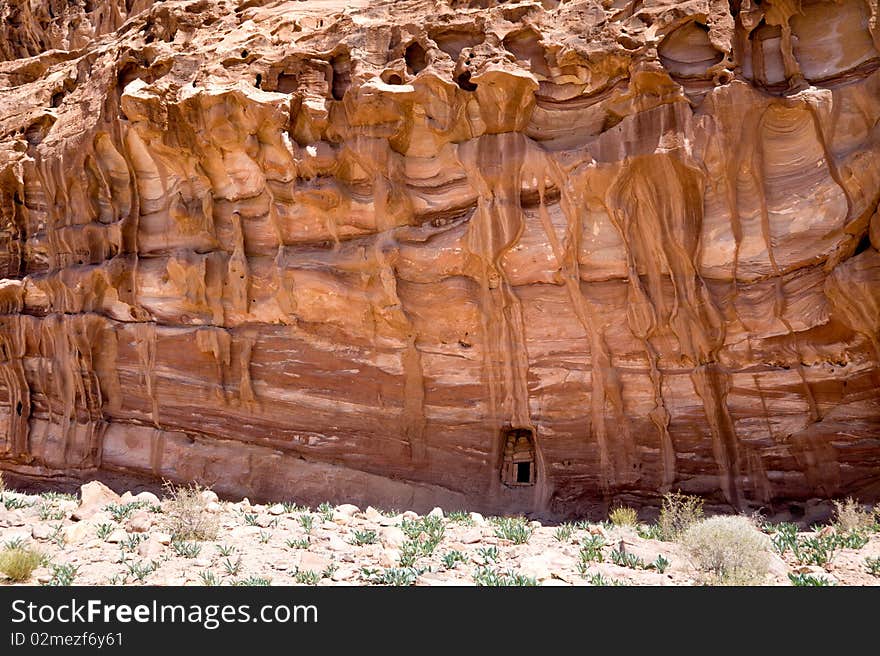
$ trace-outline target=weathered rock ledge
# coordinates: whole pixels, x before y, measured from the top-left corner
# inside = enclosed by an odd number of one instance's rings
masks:
[[[18,479],[106,477],[198,480],[227,495],[340,501],[427,510],[434,506],[578,516],[616,499],[649,504],[664,490],[681,489],[733,508],[781,508],[817,497],[880,498],[880,32],[877,0],[431,2],[151,0],[82,2],[7,0],[0,12],[0,466]]]

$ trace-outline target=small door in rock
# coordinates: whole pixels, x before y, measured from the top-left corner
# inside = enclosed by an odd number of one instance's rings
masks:
[[[504,444],[502,471],[502,482],[509,486],[530,486],[535,484],[536,475],[535,456],[533,433],[530,429],[516,428],[518,429],[506,429],[503,434]]]

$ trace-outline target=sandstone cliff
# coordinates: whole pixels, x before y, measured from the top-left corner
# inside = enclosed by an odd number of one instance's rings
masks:
[[[614,499],[649,502],[664,490],[683,489],[732,507],[781,508],[816,496],[880,497],[880,17],[877,0],[572,0],[568,2],[259,0],[3,0],[0,16],[0,467],[28,478],[93,476],[102,472],[201,481],[222,492],[265,498],[332,499],[424,509],[436,506],[578,515]]]

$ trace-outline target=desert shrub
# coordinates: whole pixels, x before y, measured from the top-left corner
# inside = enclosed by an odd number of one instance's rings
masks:
[[[611,510],[609,514],[609,521],[616,526],[628,526],[635,527],[638,523],[637,511],[634,509],[629,507],[619,506]]]
[[[676,541],[687,531],[689,527],[703,518],[703,500],[699,497],[677,493],[668,493],[664,495],[658,524],[658,535],[661,540],[670,541]]]
[[[173,541],[208,541],[216,539],[219,528],[219,518],[206,510],[207,503],[202,495],[204,488],[197,484],[177,487],[170,483],[166,483],[167,507],[163,517],[166,530],[171,533]]]
[[[681,536],[680,541],[688,553],[692,563],[697,568],[701,583],[712,585],[759,585],[766,579],[770,560],[770,540],[756,528],[752,521],[742,516],[716,516],[692,524]]]
[[[0,572],[13,581],[18,582],[26,581],[30,578],[33,571],[40,565],[43,560],[43,555],[38,551],[30,547],[19,545],[15,545],[4,549],[0,554]]]
[[[875,516],[873,512],[865,510],[860,504],[851,498],[848,498],[842,501],[834,501],[835,515],[834,523],[840,532],[853,532],[873,529],[875,526]]]

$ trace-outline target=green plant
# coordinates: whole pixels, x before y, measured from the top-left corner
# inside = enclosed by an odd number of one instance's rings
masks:
[[[8,550],[22,548],[25,543],[24,539],[20,537],[16,537],[5,542],[4,545],[4,549]]]
[[[658,535],[661,540],[674,541],[680,538],[689,527],[702,519],[703,515],[703,502],[701,498],[676,492],[664,494],[658,525]]]
[[[220,579],[216,576],[214,572],[209,570],[205,570],[200,573],[199,576],[203,586],[220,586]]]
[[[3,504],[7,510],[23,509],[34,505],[33,503],[19,497],[15,497],[7,495],[3,495]]]
[[[381,570],[377,568],[373,568],[364,566],[366,567],[361,567],[359,573],[361,577],[366,580],[371,580],[377,576],[381,574]]]
[[[199,556],[202,548],[201,544],[197,542],[176,541],[172,541],[171,545],[176,554],[185,558],[191,559]]]
[[[309,539],[310,538],[306,537],[301,539],[287,539],[285,543],[288,548],[295,549],[309,549]]]
[[[140,582],[143,582],[149,574],[153,572],[158,568],[158,564],[154,561],[147,563],[138,562],[130,562],[126,564],[128,568],[128,574],[132,576]]]
[[[295,581],[299,584],[317,586],[321,579],[321,574],[315,571],[309,570],[298,570],[295,572],[294,577]]]
[[[70,586],[78,574],[79,566],[72,564],[63,564],[61,565],[55,564],[51,566],[51,578],[48,585],[53,586]]]
[[[446,568],[447,569],[454,569],[459,562],[463,563],[467,561],[465,554],[460,551],[455,550],[448,552],[441,557],[441,560]]]
[[[591,535],[582,541],[582,547],[580,551],[579,557],[582,562],[603,562],[603,558],[602,549],[605,545],[605,539],[600,535]]]
[[[331,562],[325,569],[322,574],[322,578],[332,578],[334,574],[339,570],[338,566],[335,562]]]
[[[780,555],[784,555],[788,550],[796,551],[798,544],[798,526],[792,523],[781,523],[776,525],[771,541],[773,546]]]
[[[229,545],[218,544],[216,547],[218,555],[225,558],[229,557],[235,550],[235,548]]]
[[[130,533],[120,544],[121,549],[125,552],[132,553],[136,551],[141,542],[146,539],[146,534]]]
[[[270,541],[271,537],[271,533],[267,531],[260,530],[258,538],[260,543],[266,544]]]
[[[109,523],[101,523],[97,528],[96,534],[98,538],[102,540],[106,540],[114,530],[113,524]]]
[[[0,554],[0,572],[14,582],[20,582],[27,581],[30,577],[34,569],[40,566],[45,556],[35,549],[21,545],[17,545],[10,547],[7,542],[6,548]]]
[[[241,570],[242,560],[241,555],[234,561],[228,557],[222,561],[223,566],[226,572],[230,576],[237,576]]]
[[[309,508],[306,506],[299,506],[293,502],[282,502],[285,513],[292,514],[303,512],[308,512]]]
[[[572,536],[574,528],[570,523],[564,523],[558,527],[554,533],[554,537],[557,541],[562,542],[569,542]]]
[[[670,564],[670,561],[661,554],[660,553],[653,562],[648,565],[648,567],[655,569],[658,573],[662,574],[666,571]]]
[[[869,541],[869,537],[862,531],[856,530],[848,533],[836,533],[832,536],[835,544],[839,548],[846,548],[858,550],[866,546]]]
[[[639,537],[643,539],[661,540],[661,530],[658,524],[640,524],[636,526],[636,530]]]
[[[385,570],[379,574],[372,577],[371,581],[379,585],[392,586],[412,586],[418,578],[420,571],[412,567],[393,567]]]
[[[646,564],[641,558],[634,554],[617,549],[613,549],[611,553],[612,562],[617,565],[634,569],[646,569]]]
[[[54,544],[59,547],[63,547],[65,540],[62,523],[56,525],[51,528],[53,529],[48,538]]]
[[[770,544],[768,538],[756,528],[752,521],[742,516],[715,516],[693,524],[685,531],[680,540],[698,571],[702,583],[717,585],[750,585],[763,583],[767,575],[770,561]]]
[[[866,570],[873,576],[880,577],[880,557],[867,557],[865,561]]]
[[[268,578],[258,577],[252,575],[247,578],[236,581],[233,585],[238,586],[271,586],[271,579]]]
[[[826,577],[818,576],[814,576],[809,574],[799,573],[789,573],[788,576],[793,585],[801,587],[824,586],[829,586],[834,585]]]
[[[415,540],[407,540],[401,547],[399,553],[399,559],[398,564],[402,567],[406,568],[414,566],[418,558],[425,555],[422,544]]]
[[[508,540],[516,544],[524,544],[528,542],[533,532],[526,519],[522,517],[504,517],[495,519],[495,535],[500,538]]]
[[[141,501],[134,501],[136,502],[122,503],[114,503],[106,505],[106,509],[111,515],[115,521],[120,523],[131,517],[134,511],[149,505],[145,502]]]
[[[359,546],[371,544],[375,544],[378,540],[378,536],[376,532],[372,530],[356,530],[352,536],[351,543]]]
[[[333,509],[332,505],[325,501],[318,506],[317,510],[321,517],[322,517],[322,521],[331,522],[333,518]]]
[[[453,511],[449,513],[448,518],[449,521],[466,526],[474,526],[475,522],[468,512],[462,511]]]
[[[486,566],[478,566],[473,573],[473,581],[478,586],[537,586],[538,584],[535,578],[530,577],[508,570],[502,573]]]
[[[299,516],[299,522],[301,526],[307,533],[311,533],[314,523],[314,516],[310,514],[304,513]]]
[[[488,547],[480,547],[477,551],[478,555],[485,564],[498,562],[500,555],[496,546],[490,546]]]
[[[602,574],[598,572],[584,576],[592,586],[620,586],[625,585],[621,582],[614,579],[605,578]]]
[[[243,518],[246,526],[257,526],[258,515],[251,513],[244,513]]]
[[[445,533],[445,524],[442,517],[426,516],[414,520],[404,519],[401,524],[401,529],[407,536],[411,540],[420,540],[432,543],[429,554],[435,546],[441,542]]]
[[[208,503],[202,493],[208,490],[197,484],[185,486],[175,486],[166,481],[165,485],[167,500],[163,521],[166,529],[171,535],[173,540],[184,541],[210,541],[216,539],[219,529],[219,519],[214,513],[208,512],[207,507]]]
[[[60,501],[69,502],[76,501],[77,499],[76,495],[72,494],[53,491],[48,491],[41,494],[42,498],[50,503],[55,502],[62,502]]]
[[[825,536],[818,535],[799,538],[794,549],[794,554],[798,563],[809,565],[824,565],[830,562],[833,558],[836,548],[836,539],[832,536]]]
[[[46,504],[41,504],[38,512],[40,521],[55,520],[63,520],[65,517],[65,512],[62,510]]]
[[[127,576],[123,573],[117,573],[108,578],[107,585],[123,585],[127,584]]]
[[[611,510],[609,514],[609,519],[612,524],[616,526],[621,526],[636,527],[638,523],[638,517],[637,512],[635,509],[628,507],[620,506]]]

